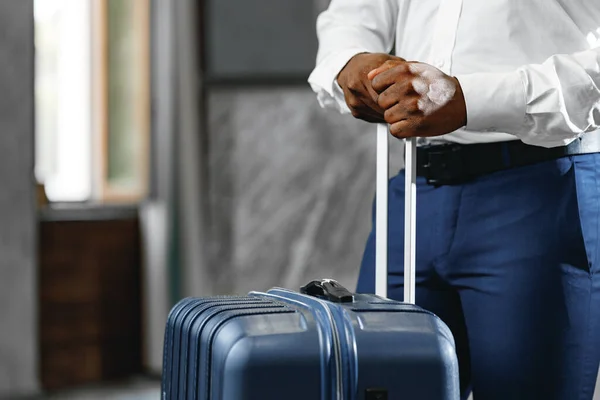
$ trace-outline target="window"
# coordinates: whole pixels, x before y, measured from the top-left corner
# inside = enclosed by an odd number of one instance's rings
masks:
[[[49,201],[137,202],[144,198],[147,192],[148,176],[150,123],[149,30],[149,0],[35,0],[36,58],[36,179],[44,184]]]

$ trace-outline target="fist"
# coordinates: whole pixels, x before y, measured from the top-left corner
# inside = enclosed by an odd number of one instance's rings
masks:
[[[458,79],[447,75],[435,67],[424,63],[389,60],[379,67],[369,72],[368,77],[371,81],[372,87],[378,94],[377,105],[384,110],[384,119],[390,126],[390,133],[399,138],[437,136],[452,132],[466,125],[466,104]]]
[[[354,117],[363,120],[370,122],[384,122],[384,111],[377,103],[378,94],[373,89],[370,81],[368,77],[369,72],[380,66],[387,61],[404,61],[403,59],[382,53],[361,53],[353,57],[342,70],[337,77],[337,81],[343,91],[346,103]]]

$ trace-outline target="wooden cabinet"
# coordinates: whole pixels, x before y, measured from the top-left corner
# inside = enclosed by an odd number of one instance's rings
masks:
[[[49,390],[127,377],[141,372],[141,293],[139,224],[136,217],[123,219],[77,220],[68,221],[54,220],[41,220],[39,232],[39,327],[41,380],[44,388]]]

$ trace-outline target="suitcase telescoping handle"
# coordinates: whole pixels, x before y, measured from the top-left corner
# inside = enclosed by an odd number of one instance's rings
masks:
[[[375,287],[376,295],[387,298],[388,248],[388,193],[389,171],[389,126],[385,124],[377,124],[377,156],[376,179],[376,267]],[[416,138],[405,139],[405,237],[404,250],[405,254],[404,263],[404,302],[414,304],[415,300],[416,250]]]
[[[382,297],[387,298],[387,281],[388,263],[387,259],[388,227],[388,193],[389,171],[389,139],[390,135],[388,125],[381,124],[377,126],[377,154],[376,177],[376,243],[375,294]],[[414,304],[416,285],[415,281],[416,227],[416,138],[410,138],[405,141],[405,236],[404,283],[404,302]],[[318,281],[312,281],[300,289],[301,293],[339,303],[345,303],[354,301],[354,295],[331,278]]]

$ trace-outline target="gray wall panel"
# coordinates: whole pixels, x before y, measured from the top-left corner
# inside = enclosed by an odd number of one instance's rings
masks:
[[[307,78],[314,65],[317,49],[317,41],[315,28],[316,12],[323,7],[322,2],[314,3],[308,0],[208,0],[206,4],[205,24],[207,65],[207,78],[220,80],[241,79],[292,78]]]
[[[0,96],[0,320],[0,398],[31,393],[37,390],[37,335],[36,240],[33,169],[34,157],[34,70],[33,1],[3,0],[0,4]]]

